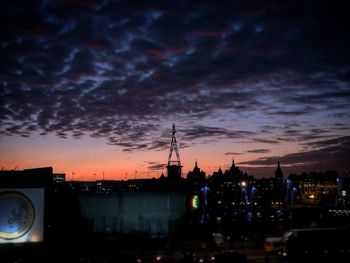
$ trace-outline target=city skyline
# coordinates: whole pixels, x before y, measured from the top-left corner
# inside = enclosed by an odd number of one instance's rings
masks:
[[[259,178],[272,176],[279,160],[285,174],[318,171],[337,170],[341,176],[349,176],[350,134],[350,41],[346,26],[347,18],[346,8],[342,2],[335,4],[328,1],[282,3],[278,1],[259,2],[215,1],[163,1],[159,2],[137,1],[43,1],[28,3],[5,1],[0,4],[1,37],[0,56],[0,165],[6,169],[24,169],[33,167],[52,166],[57,173],[66,173],[68,180],[73,176],[75,180],[153,178],[165,173],[171,138],[171,125],[175,123],[184,176],[192,169],[196,160],[202,170],[209,175],[220,168],[224,170],[230,167],[233,158],[241,169]]]

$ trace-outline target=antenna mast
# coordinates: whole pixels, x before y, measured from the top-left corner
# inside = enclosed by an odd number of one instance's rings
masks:
[[[173,122],[172,131],[172,140],[170,146],[170,150],[168,160],[168,167],[172,162],[172,164],[176,164],[180,166],[181,166],[181,163],[178,148],[175,133],[176,135],[175,125]],[[175,151],[176,155],[176,161],[172,161],[171,159],[173,151]]]
[[[168,179],[178,180],[181,179],[182,171],[182,167],[179,152],[178,148],[175,134],[176,134],[175,124],[173,122],[172,131],[172,138],[170,146],[167,169],[168,173]],[[176,160],[172,160],[172,155],[175,150],[176,158]]]

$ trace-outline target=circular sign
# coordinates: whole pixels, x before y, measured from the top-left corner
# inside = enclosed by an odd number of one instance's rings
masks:
[[[27,233],[31,228],[34,222],[35,216],[35,209],[31,200],[22,193],[17,191],[8,191],[4,192],[0,192],[0,238],[9,240],[13,240],[21,237]]]

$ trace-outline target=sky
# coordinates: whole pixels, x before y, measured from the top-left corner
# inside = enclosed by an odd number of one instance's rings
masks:
[[[279,160],[284,174],[318,171],[337,170],[342,176],[349,176],[350,136],[350,54],[349,14],[344,1],[204,1],[134,1],[90,0],[30,1],[9,0],[0,2],[0,165],[5,169],[21,169],[52,166],[55,173],[66,173],[67,179],[80,180],[152,178],[166,172],[171,136],[171,127],[174,122],[184,176],[193,169],[195,161],[207,174],[230,167],[233,159],[241,169],[257,177],[271,177]]]

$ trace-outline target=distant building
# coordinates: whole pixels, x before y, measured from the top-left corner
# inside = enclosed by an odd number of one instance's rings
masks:
[[[64,183],[66,180],[66,175],[63,173],[54,173],[52,176],[53,183]]]
[[[258,203],[266,207],[272,207],[276,208],[281,207],[284,203],[284,198],[285,186],[283,180],[283,174],[279,160],[275,172],[275,176],[273,177],[258,179],[256,180],[257,196]]]
[[[232,160],[232,164],[230,168],[223,173],[221,168],[210,177],[209,182],[209,187],[211,190],[212,204],[216,210],[225,209],[228,207],[246,205],[250,204],[251,196],[251,190],[255,184],[255,180],[253,176],[250,176],[239,169],[235,164],[234,160]]]
[[[204,171],[200,171],[202,170],[198,167],[198,164],[196,160],[193,170],[188,173],[187,176],[187,180],[191,183],[195,184],[196,186],[200,186],[204,184],[206,179],[206,175]]]
[[[305,204],[317,204],[323,199],[331,199],[335,200],[337,193],[337,180],[338,176],[337,172],[332,171],[328,171],[325,173],[318,173],[314,172],[308,173],[302,173],[301,175],[297,175],[293,174],[289,176],[289,178],[298,191],[298,195],[300,203]]]
[[[238,181],[242,179],[242,180],[247,179],[247,174],[244,174],[243,171],[240,170],[238,166],[235,165],[235,162],[233,158],[232,163],[232,164],[229,170],[226,171],[225,174],[228,177],[230,177],[236,181],[238,180]]]
[[[52,174],[52,190],[55,192],[66,191],[68,186],[67,182],[66,181],[66,175],[63,173],[56,173]]]
[[[282,206],[282,200],[281,200],[275,196],[279,193],[276,193],[276,180],[273,176],[268,178],[264,178],[258,179],[256,180],[257,196],[257,200],[259,204],[265,207],[271,207]]]
[[[111,180],[97,180],[96,183],[96,192],[98,193],[109,194],[114,190],[116,190],[116,182]]]
[[[278,184],[282,184],[283,182],[283,173],[280,166],[280,162],[278,160],[278,165],[276,170],[275,171],[275,175],[276,183]]]

